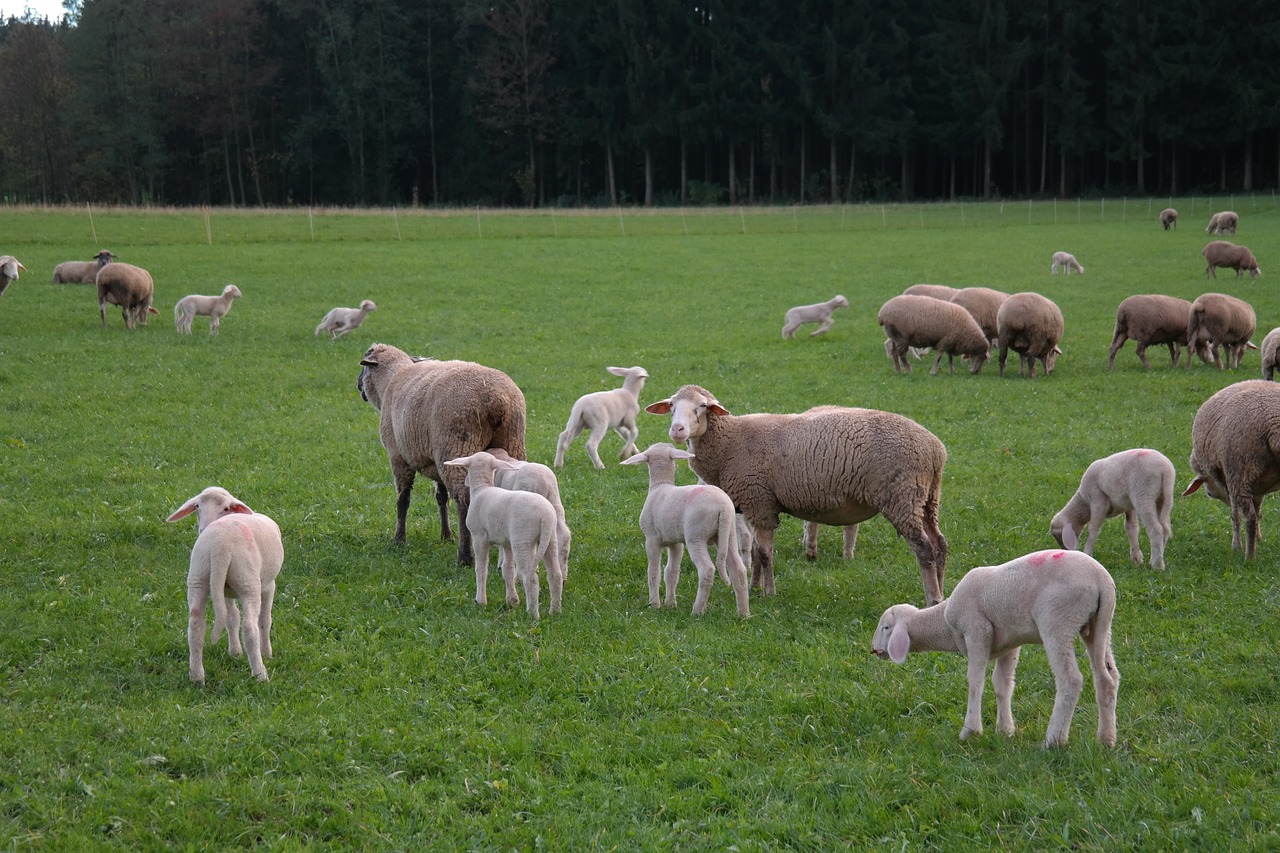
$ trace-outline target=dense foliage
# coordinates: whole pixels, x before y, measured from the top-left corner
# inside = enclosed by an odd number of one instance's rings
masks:
[[[1280,171],[1280,84],[1267,66],[1280,49],[1280,26],[1265,0],[1172,0],[1162,3],[1090,0],[800,0],[790,3],[667,0],[187,0],[78,0],[64,21],[9,19],[0,28],[0,196],[10,201],[245,205],[330,204],[432,204],[539,205],[799,202],[879,199],[1190,192],[1275,187]]]

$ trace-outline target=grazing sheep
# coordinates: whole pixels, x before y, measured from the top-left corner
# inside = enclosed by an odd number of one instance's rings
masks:
[[[102,325],[106,327],[105,310],[108,303],[120,306],[126,329],[133,330],[140,323],[146,326],[148,314],[159,314],[158,310],[153,307],[154,285],[151,274],[145,269],[127,263],[115,262],[101,266],[95,278]]]
[[[564,455],[571,442],[584,430],[591,430],[586,442],[586,451],[595,468],[601,469],[605,467],[598,454],[598,446],[611,427],[625,442],[619,458],[624,459],[638,452],[635,443],[638,438],[636,419],[639,409],[639,395],[649,374],[643,368],[634,366],[630,368],[606,367],[608,373],[625,378],[621,388],[584,394],[573,404],[566,428],[558,437],[554,465],[559,468],[564,462]]]
[[[665,443],[657,443],[622,462],[628,465],[647,464],[649,469],[649,489],[640,517],[648,560],[649,606],[658,608],[660,571],[666,586],[665,605],[674,607],[683,552],[686,547],[698,573],[698,589],[691,611],[696,615],[704,614],[717,572],[733,588],[739,617],[749,617],[746,570],[737,545],[737,517],[732,500],[719,488],[705,484],[675,486],[676,459],[693,459],[693,454]],[[709,553],[712,544],[718,552],[714,564]],[[665,571],[661,571],[661,560],[664,549],[667,555]]]
[[[1263,378],[1269,381],[1272,380],[1277,366],[1280,362],[1280,326],[1269,331],[1263,341],[1261,348],[1261,367]]]
[[[944,355],[948,357],[949,372],[954,372],[954,356],[970,358],[970,373],[978,373],[988,356],[990,343],[983,331],[971,314],[961,306],[929,296],[900,295],[890,298],[880,309],[877,318],[887,337],[886,347],[897,373],[911,371],[908,355],[908,347],[932,347],[937,352],[930,375],[936,375]]]
[[[1010,295],[1005,292],[985,287],[967,287],[959,290],[950,300],[953,304],[959,305],[969,312],[982,330],[993,347],[998,339],[998,328],[997,319],[999,308]]]
[[[513,469],[499,467],[494,469],[494,484],[503,489],[533,492],[541,495],[551,503],[557,514],[557,537],[559,561],[566,579],[569,572],[569,560],[572,536],[568,526],[556,476],[551,468],[539,463],[514,460],[502,448],[492,447],[487,451],[497,459],[515,463],[517,467]]]
[[[258,681],[267,681],[269,676],[262,660],[273,656],[270,634],[276,581],[283,563],[284,553],[279,526],[269,517],[255,512],[224,489],[210,486],[186,502],[166,519],[172,523],[196,512],[199,534],[191,554],[187,585],[188,611],[189,677],[192,682],[204,684],[203,656],[206,606],[211,597],[215,618],[209,642],[217,643],[221,629],[226,628],[230,655],[237,657],[241,655],[240,616],[235,599],[244,607],[243,644],[253,674]]]
[[[95,284],[97,272],[115,257],[110,251],[103,250],[96,255],[94,260],[88,261],[69,261],[58,264],[53,271],[52,283],[66,283]]]
[[[1037,358],[1041,361],[1046,375],[1051,373],[1061,351],[1058,345],[1064,330],[1063,316],[1057,305],[1042,295],[1032,292],[1013,293],[1000,307],[997,316],[1000,375],[1004,375],[1007,352],[1012,348],[1019,356],[1019,374],[1034,378]]]
[[[1212,362],[1221,369],[1238,367],[1256,327],[1256,314],[1250,304],[1233,296],[1217,293],[1206,293],[1198,297],[1192,304],[1188,320],[1188,340],[1207,339]],[[1186,367],[1191,366],[1191,348],[1188,348]],[[1219,347],[1223,351],[1220,358]]]
[[[494,485],[494,471],[500,469],[515,470],[520,463],[497,459],[491,453],[481,452],[443,462],[444,467],[463,469],[471,498],[470,507],[464,521],[475,547],[476,603],[487,606],[487,581],[490,545],[497,545],[503,554],[500,563],[506,589],[506,603],[516,607],[519,603],[515,582],[518,577],[526,593],[526,610],[535,620],[540,618],[538,563],[544,563],[551,595],[550,614],[560,613],[564,576],[563,566],[559,562],[556,530],[558,522],[555,509],[546,498],[533,492],[503,489]]]
[[[1182,494],[1191,495],[1204,484],[1208,495],[1231,506],[1233,531],[1232,549],[1241,548],[1241,523],[1243,518],[1244,533],[1243,546],[1246,559],[1253,559],[1260,534],[1260,512],[1264,496],[1280,487],[1280,386],[1265,380],[1246,380],[1229,386],[1212,395],[1199,409],[1193,422],[1190,466],[1196,476]]]
[[[773,546],[780,513],[833,526],[855,524],[882,513],[907,541],[918,560],[927,604],[942,600],[942,579],[946,566],[947,544],[938,523],[942,471],[947,453],[941,441],[924,427],[901,415],[874,410],[828,406],[800,414],[758,414],[735,417],[722,407],[709,390],[686,384],[671,397],[647,406],[648,413],[673,415],[668,434],[672,442],[686,442],[695,456],[689,463],[696,475],[726,492],[754,530],[753,583],[773,595]]]
[[[786,312],[781,334],[783,339],[794,339],[796,330],[803,324],[818,323],[818,328],[809,334],[810,338],[826,333],[834,323],[833,313],[835,309],[848,307],[848,300],[842,295],[838,295],[822,303],[793,307]]]
[[[1159,215],[1159,220],[1162,225],[1164,230],[1176,229],[1176,225],[1178,217],[1178,212],[1172,208],[1165,208]]]
[[[1062,251],[1058,251],[1052,255],[1051,274],[1055,276],[1060,268],[1065,270],[1065,274],[1069,276],[1073,270],[1081,274],[1085,272],[1083,267],[1072,254]]]
[[[10,255],[0,256],[0,296],[3,296],[5,292],[13,281],[18,280],[20,271],[26,271],[26,268],[14,257]]]
[[[332,341],[360,327],[368,313],[375,311],[377,307],[373,301],[366,299],[361,302],[359,308],[336,307],[329,311],[315,329],[315,335],[319,335],[323,332],[328,332]]]
[[[1106,519],[1123,514],[1133,562],[1142,564],[1143,556],[1139,543],[1139,519],[1146,529],[1151,551],[1151,566],[1163,571],[1165,547],[1172,534],[1170,519],[1176,473],[1173,465],[1167,457],[1155,450],[1139,448],[1122,451],[1090,463],[1083,475],[1078,490],[1051,521],[1051,534],[1060,546],[1092,555],[1093,546]],[[1081,549],[1080,538],[1087,525],[1088,533]]]
[[[193,321],[196,316],[210,316],[210,335],[218,334],[220,319],[229,312],[233,300],[243,295],[236,285],[228,283],[220,296],[190,295],[184,297],[175,304],[174,311],[175,324],[178,332],[191,334]]]
[[[1177,366],[1183,346],[1188,346],[1189,322],[1192,303],[1184,299],[1160,294],[1141,294],[1128,297],[1118,305],[1113,341],[1110,348],[1108,370],[1113,368],[1116,355],[1127,339],[1135,339],[1137,356],[1145,368],[1151,369],[1145,354],[1146,347],[1153,345],[1168,345],[1173,366]],[[1207,336],[1201,334],[1193,349],[1206,361],[1211,360]]]
[[[357,387],[361,394],[380,414],[380,439],[387,452],[397,496],[397,519],[394,542],[405,542],[406,517],[416,473],[420,472],[437,482],[436,497],[440,517],[442,541],[452,539],[447,504],[451,497],[456,503],[459,519],[458,560],[461,565],[472,565],[471,537],[466,526],[468,495],[464,470],[443,468],[445,462],[498,446],[516,460],[524,460],[526,408],[523,393],[504,372],[466,361],[417,360],[392,345],[374,344],[363,355]]]
[[[1228,233],[1235,234],[1238,223],[1238,216],[1235,212],[1229,211],[1223,211],[1212,215],[1205,230],[1205,234],[1217,234]]]
[[[1075,654],[1075,636],[1083,637],[1091,664],[1098,712],[1097,738],[1106,747],[1116,746],[1116,708],[1120,678],[1111,649],[1111,630],[1116,602],[1115,583],[1105,568],[1089,555],[1074,551],[1039,551],[996,566],[972,568],[959,582],[945,602],[920,610],[909,604],[894,605],[884,612],[873,635],[872,654],[902,664],[910,652],[937,651],[959,652],[967,657],[968,703],[960,739],[983,733],[981,704],[988,661],[995,659],[992,681],[997,699],[997,731],[1010,736],[1016,731],[1011,702],[1021,645],[1043,644],[1055,678],[1056,696],[1043,747],[1065,746],[1083,682]]]
[[[1248,248],[1225,241],[1213,241],[1205,246],[1201,253],[1206,260],[1205,278],[1209,278],[1211,274],[1216,280],[1216,267],[1235,268],[1237,278],[1247,271],[1252,279],[1258,277],[1261,273],[1257,260]]]
[[[949,301],[959,292],[958,289],[950,286],[933,284],[916,284],[910,286],[903,291],[903,295],[924,296],[928,296],[945,301]]]

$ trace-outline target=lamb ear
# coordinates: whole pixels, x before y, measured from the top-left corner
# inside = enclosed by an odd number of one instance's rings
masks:
[[[907,626],[905,621],[900,621],[895,624],[887,646],[887,652],[892,662],[899,664],[904,662],[910,650],[910,638]]]
[[[1192,494],[1200,488],[1205,482],[1204,478],[1197,476],[1188,486],[1182,494],[1182,496],[1187,496]]]
[[[175,522],[189,515],[196,510],[196,498],[192,497],[166,519],[166,522]]]
[[[671,398],[656,402],[646,407],[645,412],[662,415],[669,414],[672,409]]]
[[[616,376],[626,376],[629,372],[629,368],[625,368],[610,366],[605,369],[610,373]]]
[[[628,465],[634,465],[646,463],[649,459],[644,452],[640,452],[622,461],[621,464]]]
[[[446,466],[461,467],[465,467],[470,463],[472,456],[459,457],[442,463]]]
[[[253,510],[247,505],[237,500],[233,503],[229,505],[225,511],[228,513],[247,514],[255,514]]]
[[[671,454],[674,459],[691,459],[696,458],[694,453],[688,451],[680,448],[674,448]]]
[[[1062,540],[1060,544],[1067,550],[1076,550],[1079,542],[1079,531],[1069,522],[1064,525],[1062,533]]]
[[[493,468],[500,470],[517,470],[524,467],[529,463],[523,461],[502,459],[497,457],[493,457]]]

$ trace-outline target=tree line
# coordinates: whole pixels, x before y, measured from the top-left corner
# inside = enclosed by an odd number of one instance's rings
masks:
[[[1274,188],[1280,180],[1280,78],[1267,67],[1280,52],[1280,20],[1264,0],[653,0],[69,0],[65,19],[12,18],[0,23],[0,199],[12,203],[466,205],[744,204],[1134,193],[1155,195]]]

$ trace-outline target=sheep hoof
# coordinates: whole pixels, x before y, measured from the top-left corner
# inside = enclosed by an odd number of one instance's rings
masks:
[[[959,735],[961,740],[966,740],[972,737],[982,735],[982,729],[972,729],[967,726],[963,726]]]

